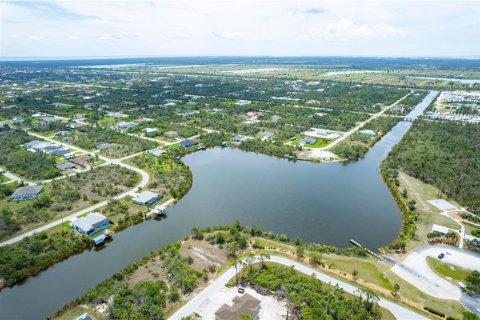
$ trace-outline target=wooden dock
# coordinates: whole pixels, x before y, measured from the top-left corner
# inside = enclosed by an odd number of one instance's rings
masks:
[[[354,245],[361,248],[365,249],[371,255],[384,262],[389,263],[391,263],[390,262],[376,253],[362,245],[353,239],[350,239],[350,242]]]

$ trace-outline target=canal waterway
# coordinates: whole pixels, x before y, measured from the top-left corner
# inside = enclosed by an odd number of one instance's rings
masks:
[[[152,251],[164,245],[181,239],[191,231],[192,227],[204,227],[231,223],[238,219],[244,225],[257,225],[264,229],[308,241],[346,247],[352,238],[372,249],[386,245],[395,239],[401,227],[402,215],[379,173],[379,166],[393,146],[398,143],[411,126],[410,122],[400,122],[369,151],[364,159],[346,164],[340,163],[313,163],[300,161],[296,162],[228,148],[215,148],[190,154],[183,159],[193,172],[193,186],[187,195],[174,206],[168,209],[168,218],[161,221],[150,220],[127,229],[115,235],[113,240],[101,251],[88,251],[57,264],[15,287],[0,291],[0,319],[39,319],[44,318],[97,284]],[[408,117],[415,117],[422,113],[438,92],[430,92]]]

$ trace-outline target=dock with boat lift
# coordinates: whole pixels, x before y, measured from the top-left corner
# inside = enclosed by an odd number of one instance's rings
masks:
[[[156,206],[151,210],[148,212],[146,216],[149,217],[165,217],[166,215],[166,208],[174,204],[175,199],[172,198],[162,204]]]

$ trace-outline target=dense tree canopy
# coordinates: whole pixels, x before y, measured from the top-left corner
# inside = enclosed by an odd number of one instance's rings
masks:
[[[475,124],[462,124],[451,122],[437,122],[422,120],[417,120],[398,145],[394,147],[385,161],[385,167],[393,169],[399,169],[414,177],[438,187],[443,194],[456,200],[468,207],[473,213],[480,214],[480,126]]]

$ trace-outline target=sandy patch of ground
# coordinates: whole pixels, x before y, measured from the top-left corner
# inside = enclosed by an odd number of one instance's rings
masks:
[[[162,266],[162,262],[158,256],[152,261],[150,261],[146,264],[140,267],[127,278],[126,281],[129,287],[133,288],[137,283],[144,281],[153,281],[158,280],[165,279],[165,275]]]
[[[232,305],[232,298],[242,295],[237,292],[237,287],[227,288],[225,287],[220,289],[199,305],[197,312],[196,313],[200,315],[201,319],[210,320],[215,320],[215,312],[224,304]],[[278,320],[286,318],[287,311],[284,303],[277,301],[274,297],[261,295],[251,288],[245,288],[245,292],[261,301],[259,315],[259,319]]]
[[[198,270],[208,269],[209,266],[214,265],[217,267],[224,264],[227,260],[227,253],[226,249],[221,249],[216,246],[211,245],[207,242],[193,239],[189,239],[182,244],[180,248],[180,253],[184,256],[189,256],[193,258],[193,262],[191,266]]]
[[[309,159],[317,159],[327,161],[332,161],[339,160],[338,156],[333,153],[329,151],[318,149],[310,149],[302,155]]]

